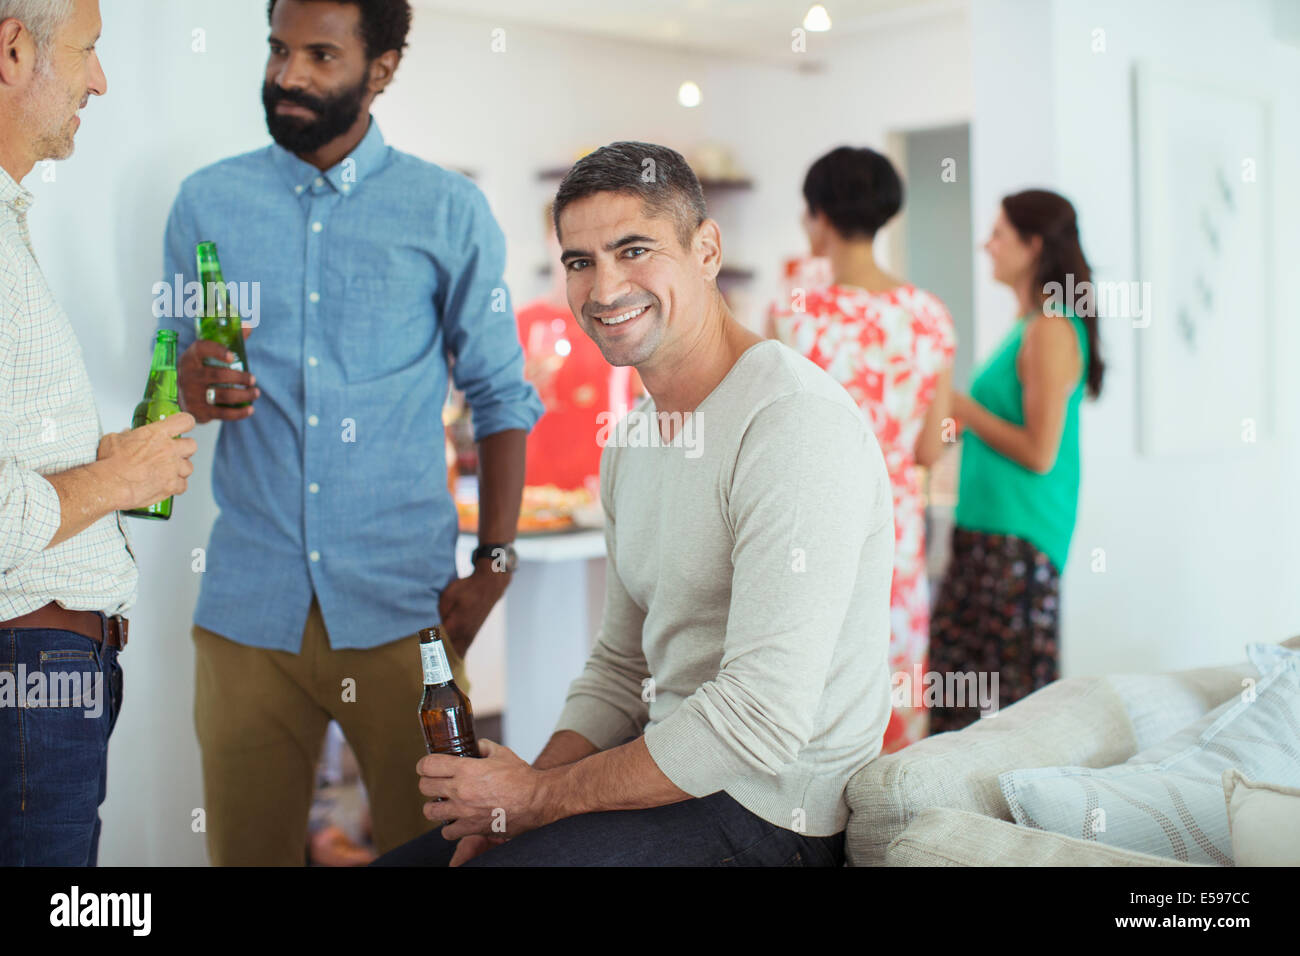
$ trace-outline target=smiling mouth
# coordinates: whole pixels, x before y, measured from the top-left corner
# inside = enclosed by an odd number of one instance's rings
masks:
[[[638,317],[649,309],[647,305],[607,318],[598,316],[597,318],[604,326],[617,326]]]

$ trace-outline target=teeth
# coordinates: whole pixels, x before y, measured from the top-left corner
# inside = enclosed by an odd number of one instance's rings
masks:
[[[642,307],[611,318],[603,318],[599,321],[606,325],[615,325],[620,324],[638,316],[649,308],[647,307]]]

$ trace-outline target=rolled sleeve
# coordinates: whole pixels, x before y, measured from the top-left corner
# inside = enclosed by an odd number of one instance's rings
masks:
[[[892,514],[880,500],[891,492],[875,438],[852,411],[815,396],[799,394],[774,403],[755,416],[742,441],[728,495],[728,519],[734,531],[731,596],[720,671],[646,733],[646,746],[661,771],[684,791],[698,797],[725,789],[742,776],[775,775],[797,759],[812,737],[832,659],[854,594],[864,545],[882,527],[872,527],[878,514]]]
[[[26,563],[41,553],[55,536],[61,523],[61,505],[57,491],[46,479],[34,472],[17,468],[12,462],[0,462],[0,573],[5,573]]]
[[[482,194],[474,187],[468,194],[468,208],[463,218],[466,230],[460,245],[466,257],[444,277],[445,294],[439,307],[449,352],[456,359],[451,373],[457,388],[462,391],[472,412],[475,442],[511,428],[530,431],[545,410],[536,390],[524,378],[524,355],[519,340],[509,293],[504,281],[505,239]]]

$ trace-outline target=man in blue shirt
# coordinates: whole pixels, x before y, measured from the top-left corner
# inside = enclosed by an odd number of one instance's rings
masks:
[[[422,683],[416,632],[440,620],[450,633],[452,666],[463,682],[463,654],[509,581],[524,472],[525,438],[544,409],[523,375],[523,358],[504,281],[504,239],[481,192],[466,178],[387,147],[368,109],[398,67],[412,15],[407,0],[270,0],[270,48],[263,98],[274,146],[215,164],[186,179],[171,211],[165,249],[167,283],[196,281],[195,243],[216,241],[227,281],[258,292],[243,297],[249,370],[237,371],[203,364],[234,358],[216,343],[196,341],[192,315],[161,320],[181,334],[181,404],[200,422],[222,420],[212,482],[220,514],[213,528],[195,621],[197,729],[202,750],[209,854],[214,864],[301,864],[317,758],[329,719],[337,720],[358,756],[373,811],[375,846],[382,852],[429,829],[411,773],[424,749],[415,712]],[[479,550],[472,576],[457,580],[454,553],[458,518],[447,486],[441,411],[448,393],[448,368],[472,409],[481,463]],[[251,404],[234,408],[221,385]]]

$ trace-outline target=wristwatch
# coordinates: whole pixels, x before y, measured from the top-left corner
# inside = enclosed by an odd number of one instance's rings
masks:
[[[482,559],[490,559],[494,562],[493,570],[502,570],[512,574],[518,566],[518,557],[512,543],[488,543],[479,545],[472,553],[472,560],[475,564]],[[496,567],[496,562],[500,557],[504,559],[504,569]]]

